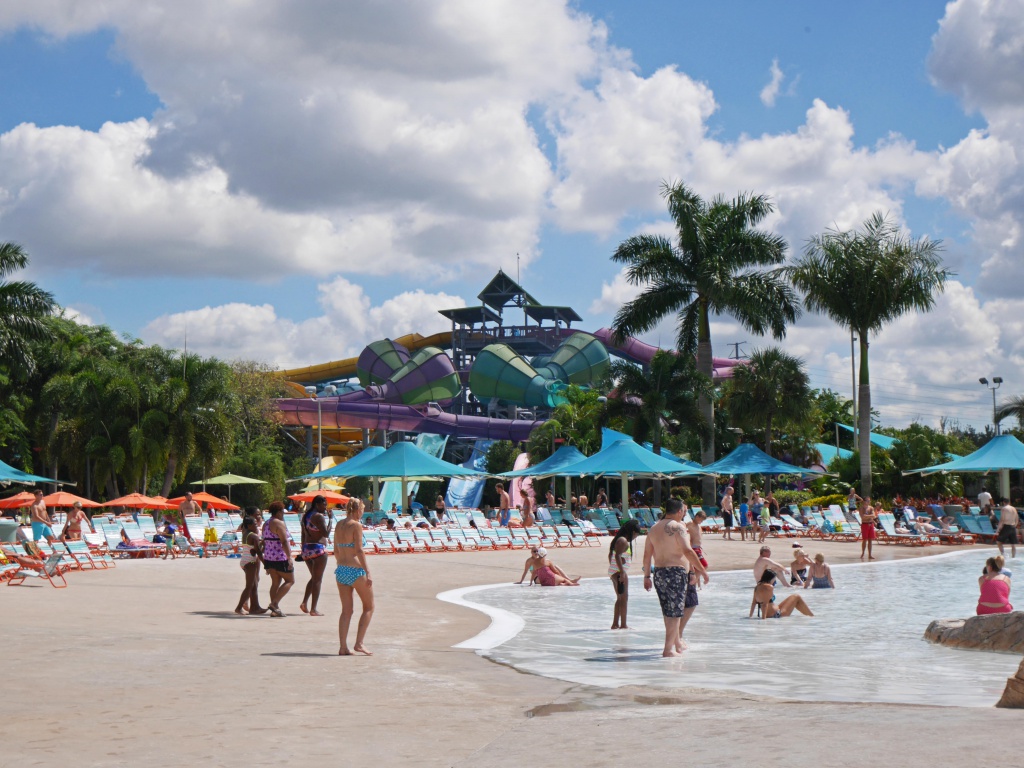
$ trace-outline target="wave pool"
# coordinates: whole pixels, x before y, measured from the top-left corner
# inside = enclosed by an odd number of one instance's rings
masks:
[[[924,641],[923,633],[931,619],[973,616],[978,594],[977,580],[990,549],[952,555],[867,565],[832,566],[836,590],[800,590],[816,616],[763,621],[747,619],[753,582],[749,571],[715,573],[700,594],[700,606],[684,632],[689,648],[680,659],[662,659],[663,625],[656,594],[643,592],[638,566],[630,578],[629,631],[610,631],[613,593],[608,579],[588,579],[578,588],[546,588],[505,585],[448,592],[444,598],[480,609],[492,616],[493,623],[474,646],[484,655],[522,671],[577,683],[606,687],[642,685],[666,688],[713,688],[803,700],[910,703],[952,706],[993,706],[1022,659],[1015,655],[947,649]],[[779,586],[775,592],[782,599],[792,592]]]

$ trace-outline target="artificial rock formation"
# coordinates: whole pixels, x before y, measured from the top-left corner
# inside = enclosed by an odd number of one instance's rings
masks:
[[[1024,613],[1012,612],[1010,613],[971,617],[967,619],[942,619],[931,622],[925,633],[925,639],[948,647],[1014,653],[1024,653]],[[1024,662],[1022,662],[1015,675],[1009,678],[1001,699],[995,706],[1003,708],[1024,708]]]
[[[1002,708],[1024,708],[1024,662],[1022,662],[1014,677],[1008,678],[1006,687],[1000,700],[995,706]]]
[[[967,619],[941,619],[931,622],[925,633],[925,639],[948,647],[1014,653],[1024,653],[1024,612],[1012,612],[1011,613],[982,616],[974,616]]]

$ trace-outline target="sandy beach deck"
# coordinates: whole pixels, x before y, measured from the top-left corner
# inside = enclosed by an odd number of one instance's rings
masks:
[[[339,601],[328,571],[318,619],[297,612],[306,570],[299,566],[296,586],[283,602],[287,618],[241,617],[231,613],[243,583],[237,560],[122,561],[113,570],[70,574],[66,591],[30,581],[23,587],[0,587],[0,638],[7,658],[2,685],[8,705],[0,723],[0,766],[174,766],[198,763],[228,766],[278,765],[311,762],[334,766],[621,766],[635,761],[670,760],[686,765],[793,765],[812,761],[825,766],[928,766],[1013,760],[1015,735],[1024,715],[1012,710],[895,705],[794,702],[720,691],[643,688],[599,689],[523,674],[452,646],[483,630],[490,621],[479,612],[437,601],[436,594],[452,588],[517,580],[525,555],[517,551],[379,556],[370,559],[378,607],[366,642],[374,657],[336,657]],[[704,547],[714,569],[748,568],[756,556],[757,545],[709,536]],[[569,574],[604,576],[607,548],[556,549],[552,556]],[[858,545],[817,541],[804,546],[836,563],[857,561]],[[879,546],[880,560],[928,555],[959,548]],[[790,542],[770,541],[778,558],[788,563]]]

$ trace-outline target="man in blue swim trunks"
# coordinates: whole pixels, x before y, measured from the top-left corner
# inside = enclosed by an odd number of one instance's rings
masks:
[[[33,535],[33,541],[38,541],[42,538],[46,539],[48,543],[53,544],[56,539],[52,527],[53,523],[48,513],[46,505],[43,499],[43,492],[39,489],[34,489],[34,501],[30,509],[30,517]]]
[[[677,499],[670,499],[667,503],[664,517],[648,530],[643,559],[644,589],[648,591],[655,587],[659,598],[665,625],[664,657],[680,656],[685,647],[681,637],[683,621],[687,607],[696,608],[694,591],[689,606],[687,599],[690,571],[702,574],[705,585],[708,581],[707,571],[692,548],[688,531],[682,522],[685,510],[683,503]]]

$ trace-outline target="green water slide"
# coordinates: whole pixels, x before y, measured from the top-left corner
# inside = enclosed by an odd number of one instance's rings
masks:
[[[469,385],[475,396],[485,403],[497,399],[519,405],[553,408],[566,401],[562,392],[568,384],[591,386],[600,380],[610,365],[607,349],[600,341],[588,334],[576,333],[565,340],[553,354],[534,360],[543,364],[537,367],[506,344],[492,344],[481,350],[470,371]]]

